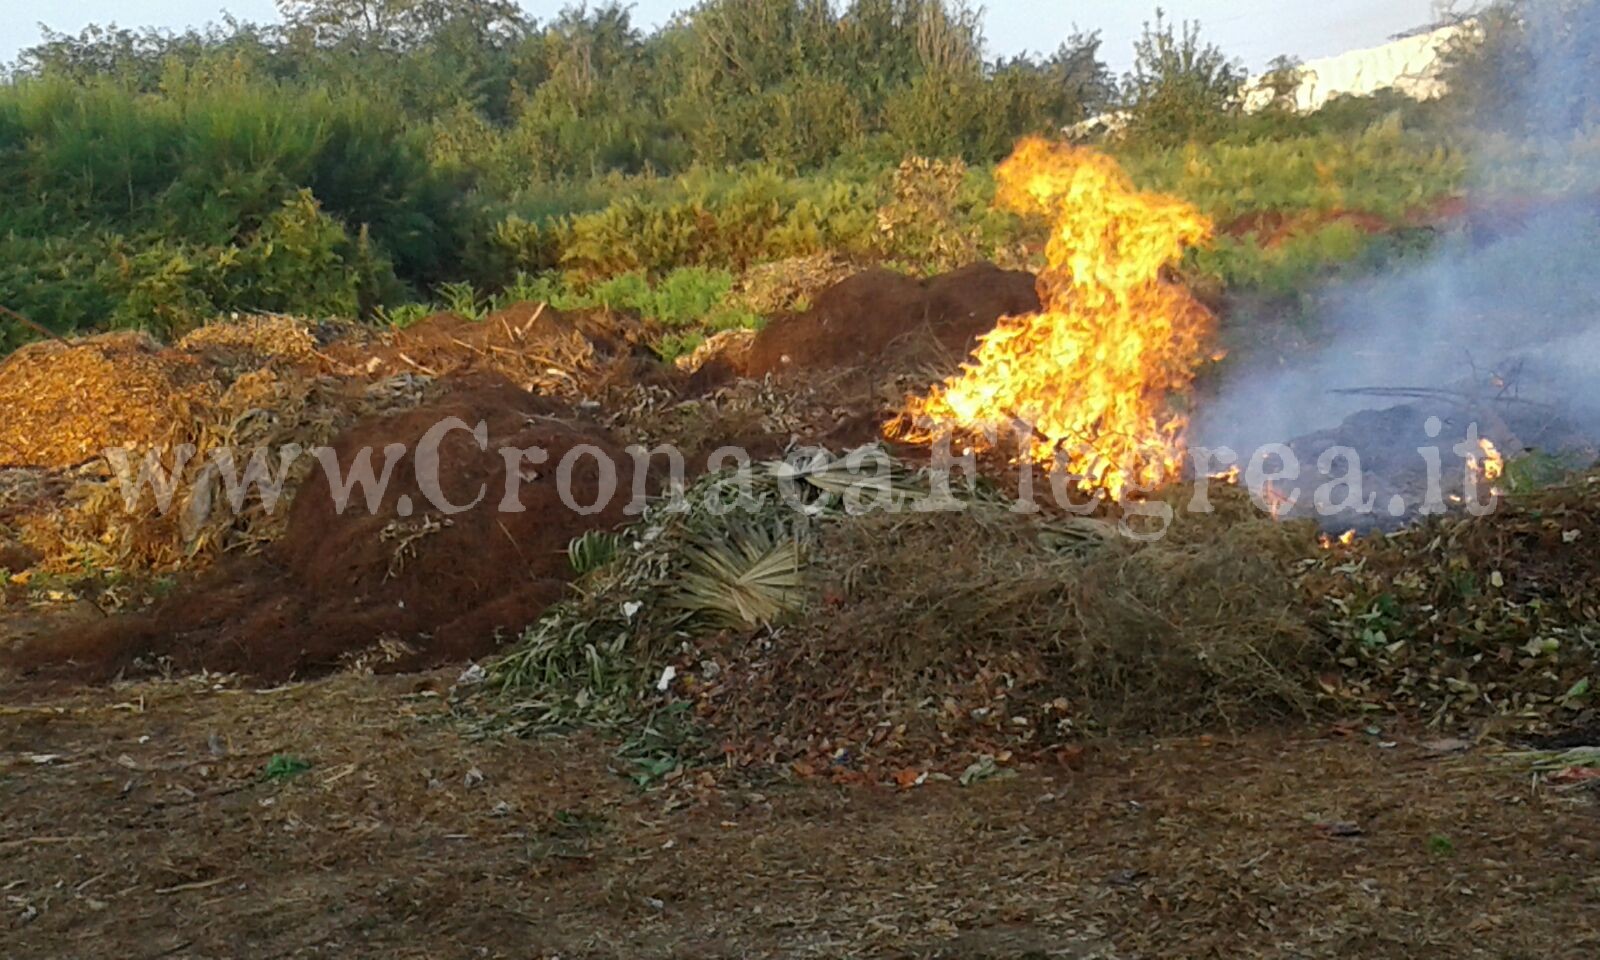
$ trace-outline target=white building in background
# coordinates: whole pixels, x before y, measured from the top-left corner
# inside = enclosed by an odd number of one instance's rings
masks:
[[[1447,91],[1441,76],[1446,52],[1458,38],[1471,35],[1477,28],[1476,21],[1466,20],[1458,23],[1428,28],[1400,36],[1380,46],[1354,50],[1334,56],[1307,61],[1299,67],[1299,84],[1293,93],[1294,109],[1302,113],[1315,112],[1340,95],[1366,96],[1391,88],[1420,101],[1437,98]],[[1123,110],[1108,112],[1062,129],[1065,136],[1076,141],[1089,140],[1119,132],[1129,123],[1130,113]],[[1275,93],[1260,77],[1245,90],[1244,110],[1255,113],[1271,104]]]
[[[1402,36],[1380,46],[1349,51],[1339,55],[1307,61],[1300,68],[1300,84],[1294,92],[1294,108],[1301,113],[1314,112],[1339,95],[1366,96],[1391,88],[1417,100],[1435,99],[1447,89],[1440,76],[1445,54],[1457,39],[1471,34],[1476,28],[1475,22],[1465,21]],[[1246,92],[1245,109],[1252,112],[1265,108],[1272,102],[1273,92],[1259,80]]]

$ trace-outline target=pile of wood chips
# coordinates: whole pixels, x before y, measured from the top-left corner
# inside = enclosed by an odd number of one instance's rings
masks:
[[[202,361],[190,354],[164,349],[144,334],[111,333],[66,344],[54,341],[26,345],[0,363],[0,392],[4,413],[0,417],[0,466],[68,468],[102,455],[107,448],[148,449],[173,444],[197,414],[216,399],[219,392]]]

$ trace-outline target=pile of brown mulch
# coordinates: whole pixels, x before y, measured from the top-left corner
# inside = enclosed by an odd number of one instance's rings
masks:
[[[631,462],[599,431],[574,420],[562,407],[504,383],[473,381],[419,408],[360,422],[331,443],[343,477],[366,452],[380,476],[388,444],[406,446],[382,497],[371,510],[358,490],[342,511],[323,466],[315,464],[289,510],[283,538],[259,555],[238,557],[185,585],[151,611],[110,618],[96,627],[43,637],[0,654],[0,663],[19,673],[97,680],[150,669],[238,671],[269,680],[311,675],[347,666],[402,670],[480,657],[517,633],[559,596],[571,574],[566,548],[576,535],[620,521],[628,487],[589,515],[570,508],[558,494],[558,465],[573,448],[588,445],[592,454],[574,458],[570,478],[571,502],[582,509],[600,501],[602,460],[627,484]],[[469,425],[487,423],[490,448],[482,451],[470,431],[452,430],[440,446],[439,489],[451,505],[464,506],[485,491],[477,506],[451,515],[428,499],[427,474],[419,475],[415,450],[428,430],[453,417]],[[550,457],[546,465],[523,464],[514,483],[501,449],[541,447]],[[501,510],[508,490],[515,488],[518,511]]]
[[[1033,275],[1024,272],[1003,270],[989,263],[977,263],[925,281],[879,269],[858,273],[818,293],[810,310],[776,318],[758,334],[738,372],[753,377],[791,372],[804,374],[838,367],[903,365],[964,358],[981,335],[993,329],[999,317],[1036,312],[1040,306]]]

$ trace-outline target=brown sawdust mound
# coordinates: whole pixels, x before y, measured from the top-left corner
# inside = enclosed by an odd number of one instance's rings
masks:
[[[879,269],[859,273],[819,293],[811,310],[777,318],[757,336],[739,373],[752,376],[847,366],[873,366],[925,362],[942,354],[963,358],[981,335],[993,329],[999,317],[1038,311],[1040,304],[1031,273],[1003,270],[989,263],[978,263],[924,281]]]
[[[380,472],[386,445],[400,443],[413,452],[426,432],[450,417],[489,428],[489,450],[481,451],[470,432],[457,430],[444,436],[439,459],[440,488],[451,504],[468,505],[481,488],[488,492],[480,505],[449,517],[429,504],[411,451],[398,462],[383,498],[372,513],[358,492],[341,514],[324,471],[318,467],[293,501],[283,540],[262,555],[225,562],[148,613],[118,617],[84,630],[42,638],[5,653],[0,661],[20,673],[98,680],[149,667],[246,673],[266,680],[305,676],[351,665],[399,671],[481,656],[524,627],[561,594],[570,573],[565,547],[577,534],[619,523],[626,497],[612,497],[598,513],[584,515],[566,507],[557,492],[557,466],[572,448],[589,444],[594,454],[575,458],[570,484],[573,502],[585,508],[601,499],[601,459],[609,460],[626,483],[628,461],[602,433],[567,419],[562,408],[499,380],[470,380],[439,400],[413,410],[360,422],[330,445],[345,477],[362,450],[370,449]],[[548,465],[520,467],[519,513],[499,510],[509,483],[502,447],[547,450]]]
[[[0,466],[70,467],[97,457],[108,447],[147,449],[178,442],[186,424],[215,399],[218,391],[201,359],[161,348],[156,342],[143,334],[117,333],[88,338],[69,344],[51,341],[24,346],[0,363],[0,392],[6,415],[0,419]]]

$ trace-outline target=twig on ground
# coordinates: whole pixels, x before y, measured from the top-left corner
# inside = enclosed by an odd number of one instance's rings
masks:
[[[0,305],[0,313],[10,317],[39,333],[69,347],[73,345],[64,337],[41,324],[7,307]]]

